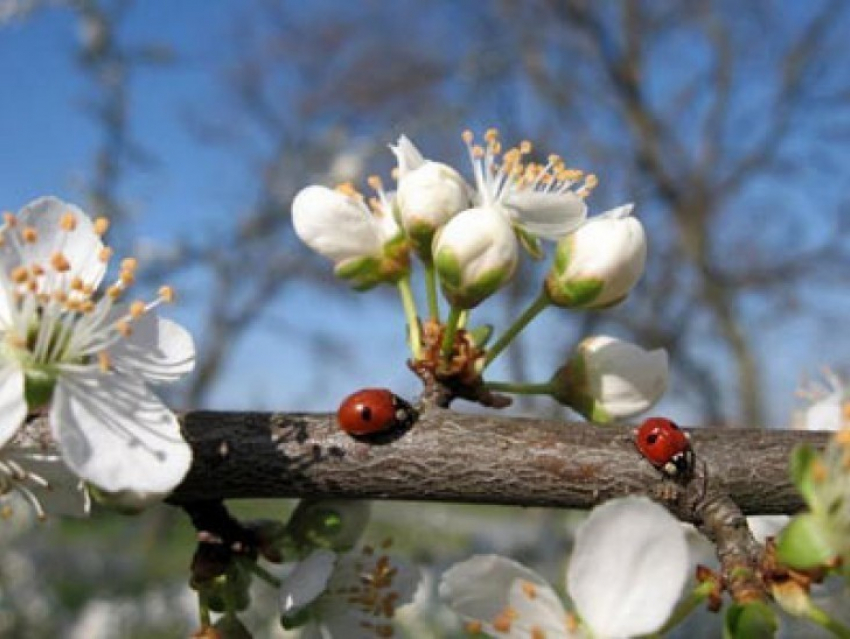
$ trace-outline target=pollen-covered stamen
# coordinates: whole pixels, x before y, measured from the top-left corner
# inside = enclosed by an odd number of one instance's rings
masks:
[[[94,220],[93,225],[93,230],[97,235],[102,237],[107,231],[109,227],[109,220],[104,217],[99,217]]]
[[[34,244],[38,241],[39,235],[37,229],[34,227],[28,226],[21,229],[21,236],[24,242],[30,244]]]
[[[7,494],[14,490],[23,496],[35,512],[38,518],[43,521],[46,517],[45,512],[38,498],[24,482],[29,482],[40,488],[50,490],[50,483],[39,475],[26,470],[13,460],[0,461],[0,494]]]

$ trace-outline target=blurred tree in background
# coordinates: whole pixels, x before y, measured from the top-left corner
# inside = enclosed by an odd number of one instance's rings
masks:
[[[632,199],[651,239],[650,260],[640,292],[614,313],[571,316],[551,311],[537,333],[514,346],[505,375],[544,375],[587,332],[616,332],[648,347],[665,347],[672,357],[673,381],[666,406],[701,422],[758,426],[783,424],[789,386],[803,369],[849,354],[832,336],[850,303],[846,296],[850,259],[847,203],[850,82],[847,2],[825,0],[811,3],[551,0],[474,2],[279,2],[221,3],[208,14],[205,2],[185,2],[171,16],[171,3],[97,0],[7,0],[0,3],[0,48],[10,32],[24,38],[47,22],[74,34],[74,48],[51,47],[44,55],[74,57],[76,105],[87,122],[88,157],[76,157],[64,177],[77,176],[73,194],[93,211],[136,225],[153,218],[164,232],[145,254],[152,282],[168,273],[185,292],[182,305],[198,342],[199,366],[174,406],[331,408],[349,389],[383,381],[415,388],[405,370],[403,336],[384,330],[392,301],[372,316],[291,233],[291,197],[307,183],[363,182],[367,174],[390,169],[386,145],[404,131],[432,156],[464,167],[459,131],[497,125],[508,140],[531,139],[543,153],[559,152],[573,165],[598,174],[602,182],[590,204],[593,212]],[[156,598],[180,590],[192,534],[165,507],[130,522],[101,515],[101,534],[95,539],[74,523],[50,530],[67,543],[54,545],[41,533],[4,553],[1,631],[9,636],[43,636],[79,625],[87,600],[110,599],[134,627],[158,617]],[[516,530],[531,561],[564,549],[547,534],[558,515],[539,512]],[[443,551],[411,540],[408,547],[425,561],[446,562]],[[180,195],[159,196],[156,186],[138,186],[141,175],[153,175]],[[150,623],[168,637],[187,620],[163,614],[164,624]],[[530,294],[519,277],[507,298],[520,308]],[[447,552],[463,552],[474,533],[459,530]],[[191,100],[178,90],[181,70],[192,70]],[[29,574],[37,596],[20,597],[21,574]],[[512,309],[486,308],[493,322],[504,324]],[[180,145],[163,142],[178,127],[185,135]],[[27,60],[17,60],[13,74],[28,75]],[[118,247],[134,247],[118,229]],[[254,371],[267,382],[251,386]],[[151,118],[169,118],[159,130]]]

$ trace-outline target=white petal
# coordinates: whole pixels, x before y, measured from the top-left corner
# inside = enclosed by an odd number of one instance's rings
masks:
[[[104,244],[94,230],[94,225],[90,219],[81,209],[58,198],[50,196],[40,198],[26,205],[18,214],[18,225],[34,227],[38,234],[38,241],[31,245],[27,245],[22,260],[23,264],[41,263],[42,265],[49,264],[51,256],[60,250],[70,262],[70,270],[63,276],[66,283],[75,277],[79,277],[86,283],[96,288],[100,284],[107,266],[99,257]],[[60,226],[62,216],[71,213],[76,221],[76,230],[69,232],[63,231]],[[56,289],[45,282],[45,293]]]
[[[313,185],[300,190],[293,201],[292,208],[293,224],[298,237],[315,251],[335,262],[371,255],[379,254],[381,250],[381,243],[376,223],[371,213],[361,201],[325,187]]]
[[[591,395],[600,403],[606,413],[613,418],[624,418],[633,416],[647,410],[658,401],[666,389],[668,376],[668,356],[664,349],[648,351],[626,341],[607,336],[594,336],[584,340],[579,347],[585,362]]]
[[[28,410],[24,395],[24,376],[21,368],[5,362],[0,368],[0,447],[6,444],[15,434],[24,422]]]
[[[528,190],[509,194],[504,201],[505,206],[515,213],[514,222],[534,235],[551,240],[557,240],[580,226],[587,217],[587,207],[583,199],[571,192],[559,193],[548,193]]]
[[[566,613],[560,600],[549,584],[535,572],[508,558],[496,555],[478,555],[454,565],[444,573],[439,588],[440,597],[458,614],[467,621],[476,621],[481,623],[488,634],[499,637],[532,637],[532,628],[536,627],[545,632],[546,637],[569,637],[565,623]],[[507,610],[513,611],[509,632],[496,630],[493,622]]]
[[[593,219],[601,219],[605,218],[620,219],[627,217],[631,215],[635,206],[634,203],[627,203],[627,204],[616,207],[594,217]]]
[[[25,448],[27,449],[11,448],[4,452],[4,459],[11,459],[27,471],[47,481],[48,487],[41,487],[31,482],[24,482],[37,497],[47,516],[54,515],[76,517],[86,517],[90,511],[90,498],[81,480],[69,469],[58,455],[47,455],[39,449]]]
[[[406,135],[402,134],[399,138],[396,145],[389,145],[392,152],[396,155],[398,163],[398,172],[399,178],[403,177],[409,172],[422,166],[426,161],[415,145]]]
[[[297,564],[293,571],[283,580],[279,592],[279,602],[280,610],[283,615],[290,616],[295,614],[314,601],[325,592],[337,561],[337,554],[327,549],[319,549],[314,551],[306,558]]]
[[[630,497],[612,501],[593,510],[589,518],[579,527],[567,577],[568,590],[582,618],[599,637],[628,637],[655,632],[665,623],[678,601],[689,572],[688,547],[681,524],[663,508],[645,498]]]
[[[147,313],[132,322],[132,334],[118,342],[108,351],[116,368],[125,371],[134,371],[151,383],[173,381],[192,371],[195,363],[195,348],[191,334],[179,324],[151,313]]]
[[[813,403],[804,410],[804,430],[827,431],[838,431],[844,426],[844,410],[843,393],[833,393]]]
[[[50,412],[50,425],[67,465],[81,477],[107,492],[135,491],[145,493],[167,494],[183,479],[191,462],[191,450],[182,437],[177,417],[140,380],[115,373],[62,373],[56,387]]]

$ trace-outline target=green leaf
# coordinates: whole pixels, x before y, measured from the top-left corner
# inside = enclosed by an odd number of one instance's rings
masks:
[[[733,604],[727,609],[724,619],[723,635],[724,639],[769,639],[775,636],[778,629],[778,625],[774,611],[766,604],[761,602],[753,602],[746,604]]]
[[[829,540],[828,522],[812,513],[805,513],[794,517],[785,529],[781,532],[777,541],[777,553],[780,560],[787,565],[795,568],[806,569],[822,566],[835,557],[836,553]]]

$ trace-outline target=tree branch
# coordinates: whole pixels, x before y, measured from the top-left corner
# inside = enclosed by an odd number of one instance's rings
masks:
[[[183,415],[184,432],[194,451],[194,463],[187,477],[170,498],[173,503],[220,499],[281,497],[346,498],[435,501],[577,508],[590,508],[609,499],[630,494],[645,494],[666,504],[680,519],[702,525],[711,504],[724,497],[732,500],[743,514],[795,513],[804,505],[788,477],[788,458],[793,447],[802,442],[823,447],[829,434],[788,431],[697,429],[691,432],[698,470],[691,479],[677,483],[665,478],[636,452],[629,429],[489,415],[473,415],[428,408],[410,431],[381,445],[358,442],[339,430],[333,414],[194,412]]]

